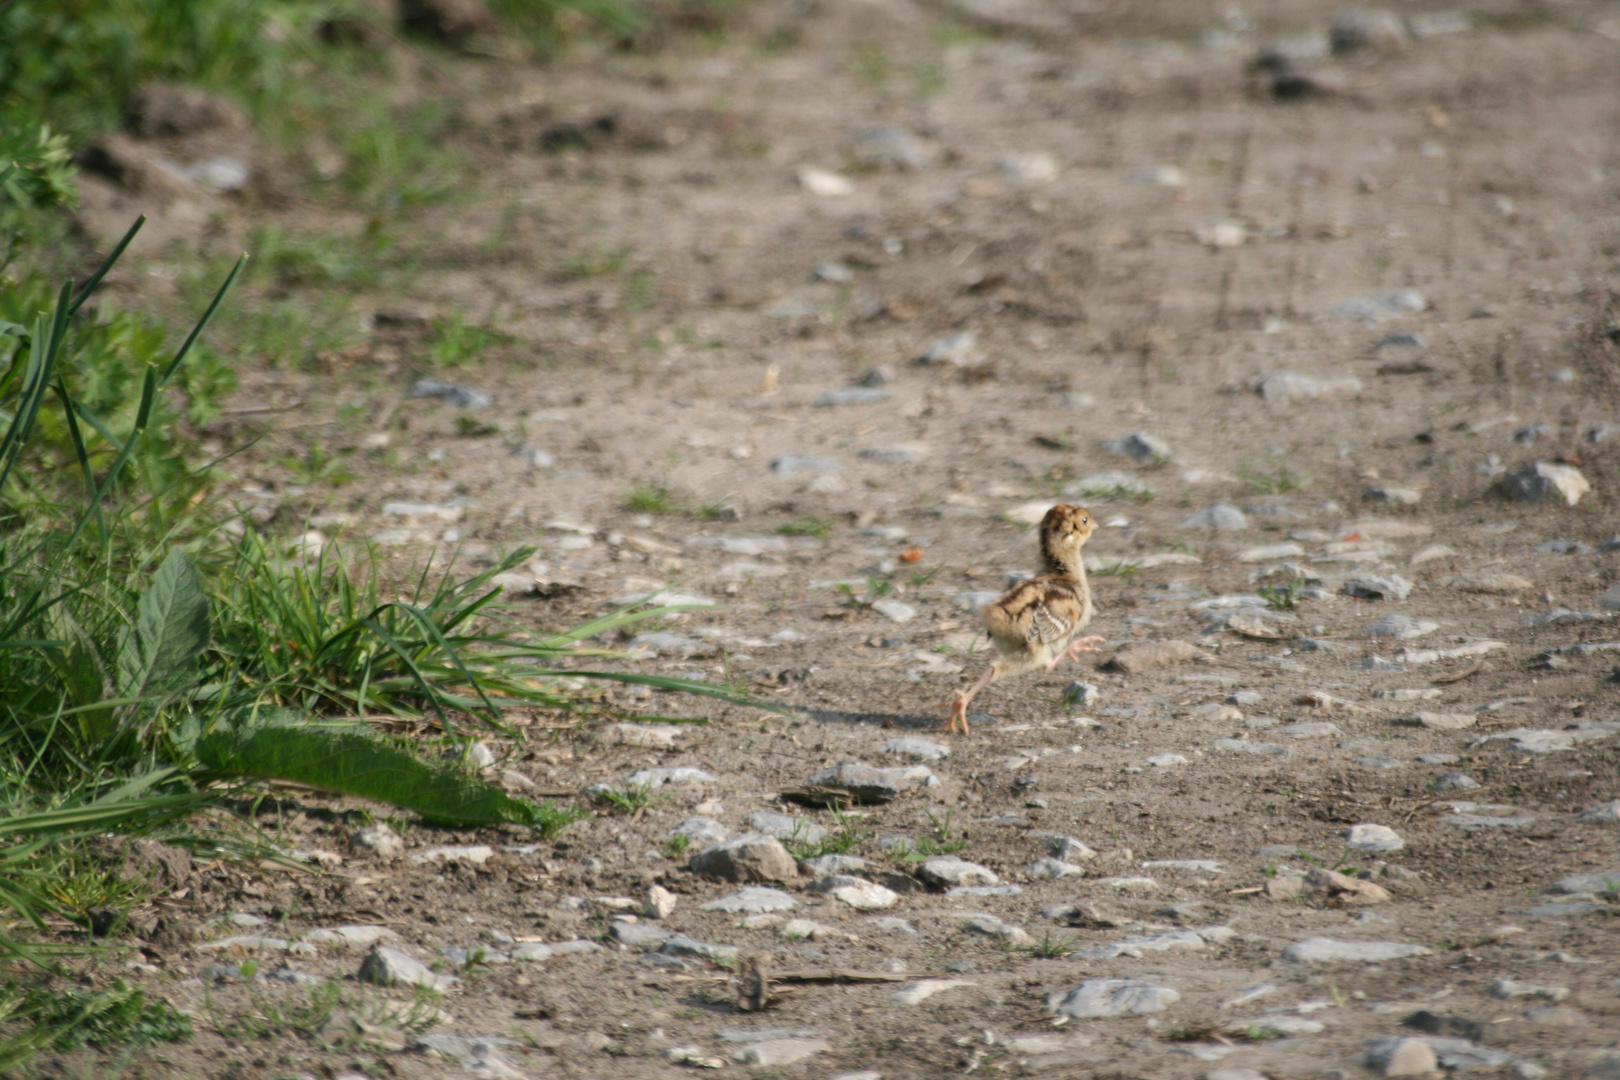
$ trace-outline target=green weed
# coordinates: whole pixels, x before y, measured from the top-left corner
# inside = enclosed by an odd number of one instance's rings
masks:
[[[1304,486],[1307,479],[1295,473],[1285,464],[1280,464],[1272,474],[1259,473],[1247,470],[1240,471],[1240,477],[1251,489],[1262,494],[1283,494],[1297,490]]]
[[[831,533],[832,523],[820,518],[799,518],[792,521],[778,526],[774,531],[777,535],[792,536],[808,536],[822,539]]]
[[[1273,610],[1291,610],[1297,607],[1303,598],[1303,594],[1307,584],[1306,579],[1296,578],[1283,585],[1275,586],[1262,586],[1255,591],[1264,600],[1267,608]]]
[[[458,311],[449,320],[435,320],[428,357],[431,364],[438,368],[458,366],[481,356],[490,346],[506,342],[510,338],[490,326],[466,323]]]
[[[875,833],[861,829],[859,819],[835,809],[832,814],[834,827],[826,832],[822,838],[814,843],[797,841],[798,832],[784,844],[797,861],[832,854],[844,854],[873,838]]]
[[[677,834],[670,837],[665,843],[662,849],[662,856],[669,860],[679,862],[684,858],[691,844],[691,836],[684,834]]]
[[[669,794],[655,794],[654,786],[650,783],[630,784],[621,789],[607,789],[596,792],[595,797],[616,812],[626,814],[638,813],[657,803],[669,799]]]

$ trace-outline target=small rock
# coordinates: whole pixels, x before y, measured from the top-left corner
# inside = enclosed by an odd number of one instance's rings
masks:
[[[792,455],[785,455],[774,460],[771,466],[773,473],[782,476],[791,476],[806,472],[821,474],[839,472],[843,466],[837,461]]]
[[[1348,580],[1340,590],[1343,594],[1355,597],[1378,600],[1404,600],[1409,596],[1413,586],[1411,582],[1396,574],[1361,577]]]
[[[1591,485],[1580,471],[1572,466],[1535,462],[1503,477],[1496,483],[1496,489],[1506,497],[1529,502],[1536,502],[1550,496],[1562,497],[1569,506],[1574,506],[1591,489]]]
[[[851,387],[824,391],[815,398],[814,404],[818,406],[867,405],[888,400],[892,395],[887,389],[867,387]]]
[[[1477,720],[1477,716],[1471,713],[1461,714],[1453,714],[1419,711],[1400,718],[1394,722],[1400,725],[1421,727],[1429,730],[1450,731],[1462,730],[1473,726]]]
[[[908,622],[915,618],[917,613],[916,609],[910,605],[896,600],[879,599],[871,604],[872,609],[892,621],[898,623]]]
[[[1498,572],[1476,571],[1449,576],[1442,583],[1464,592],[1493,595],[1500,595],[1519,592],[1534,588],[1534,583],[1518,575]]]
[[[916,1005],[930,997],[955,988],[977,986],[973,981],[961,979],[926,979],[908,984],[893,994],[890,999],[902,1005]]]
[[[489,396],[480,391],[447,383],[435,378],[423,378],[414,383],[410,390],[410,397],[429,397],[438,398],[463,409],[470,410],[484,409],[493,404]]]
[[[701,910],[734,913],[759,913],[786,910],[796,907],[796,901],[787,893],[769,887],[751,886],[732,894],[700,905]]]
[[[917,876],[927,883],[937,888],[960,886],[987,885],[992,886],[999,884],[997,875],[985,867],[953,856],[937,855],[925,859],[916,870]]]
[[[1613,823],[1620,822],[1620,800],[1593,806],[1579,814],[1578,821],[1585,823]]]
[[[1431,954],[1433,949],[1420,945],[1395,942],[1346,942],[1323,938],[1313,938],[1288,947],[1282,954],[1282,959],[1300,962],[1352,961],[1372,963]]]
[[[1332,899],[1351,904],[1370,904],[1386,902],[1391,898],[1389,892],[1377,884],[1321,868],[1314,868],[1305,875],[1304,882],[1306,887],[1315,891],[1327,893]]]
[[[1135,979],[1091,979],[1066,994],[1053,994],[1047,1000],[1048,1009],[1055,1014],[1080,1019],[1097,1018],[1131,1014],[1158,1013],[1180,1000],[1181,994],[1172,988],[1152,985]]]
[[[1379,853],[1395,852],[1404,848],[1405,842],[1394,830],[1382,825],[1374,824],[1357,824],[1344,832],[1348,846],[1356,850]]]
[[[1106,666],[1130,674],[1134,674],[1161,667],[1203,659],[1206,654],[1192,644],[1177,640],[1159,642],[1136,642],[1120,648],[1108,662]]]
[[[404,842],[392,828],[385,824],[374,824],[358,831],[351,841],[351,846],[371,853],[384,862],[394,861],[404,854]]]
[[[1378,1040],[1375,1049],[1369,1051],[1367,1058],[1369,1064],[1386,1076],[1420,1076],[1438,1071],[1439,1065],[1434,1051],[1425,1039],[1408,1037],[1407,1038]]]
[[[1520,982],[1510,979],[1499,979],[1489,988],[1491,996],[1501,999],[1508,999],[1524,997],[1530,997],[1557,1002],[1565,1000],[1571,994],[1567,987],[1544,986]]]
[[[1266,377],[1259,385],[1258,391],[1267,401],[1279,403],[1306,401],[1343,394],[1359,394],[1363,388],[1360,380],[1353,376],[1325,379],[1320,379],[1293,373],[1277,373]]]
[[[1195,514],[1181,523],[1179,527],[1184,529],[1203,528],[1225,531],[1245,530],[1248,526],[1247,517],[1235,507],[1224,503],[1218,503]]]
[[[1363,297],[1344,302],[1332,309],[1329,313],[1366,321],[1374,321],[1405,313],[1421,312],[1427,309],[1429,303],[1421,294],[1408,290],[1393,293]]]
[[[819,844],[826,836],[826,829],[808,818],[798,818],[766,811],[759,811],[747,816],[742,823],[751,831],[773,837],[782,841],[795,841],[809,845]]]
[[[495,855],[494,849],[486,845],[449,845],[422,850],[410,856],[410,862],[415,865],[426,865],[452,862],[473,865],[482,865]]]
[[[864,879],[840,874],[834,874],[820,879],[808,886],[812,891],[823,892],[839,902],[857,910],[881,910],[894,906],[899,900],[899,894],[886,887]]]
[[[795,881],[798,877],[796,862],[776,838],[755,834],[745,834],[734,839],[705,849],[692,856],[689,865],[694,872],[737,882]]]
[[[1404,614],[1390,614],[1376,620],[1367,627],[1367,634],[1372,637],[1405,640],[1420,637],[1439,629],[1439,624],[1431,621],[1419,620]]]
[[[807,192],[818,197],[831,198],[844,197],[854,193],[855,187],[851,181],[835,172],[812,167],[805,167],[798,171],[797,178],[800,185]]]
[[[1086,706],[1094,704],[1100,699],[1101,691],[1096,685],[1082,681],[1074,681],[1067,685],[1061,693],[1061,698],[1064,703],[1069,705]],[[1617,592],[1616,603],[1620,607],[1620,592]]]
[[[679,933],[668,938],[659,950],[662,955],[681,957],[696,957],[712,961],[729,961],[735,959],[740,950],[735,946],[700,942]]]
[[[832,1049],[831,1044],[822,1039],[800,1038],[783,1038],[757,1041],[732,1052],[732,1059],[743,1064],[765,1066],[780,1066],[791,1065]]]
[[[810,786],[839,788],[845,790],[859,803],[884,803],[892,801],[906,792],[939,783],[933,773],[924,766],[889,768],[879,768],[859,763],[844,763],[812,774],[805,782]]]
[[[659,885],[651,885],[647,891],[642,906],[642,914],[651,919],[666,920],[676,907],[678,899],[676,895]]]
[[[1137,432],[1129,435],[1111,439],[1102,440],[1100,444],[1105,450],[1120,456],[1129,458],[1145,464],[1162,464],[1171,460],[1171,449],[1168,444],[1144,432]]]
[[[1480,783],[1462,772],[1450,772],[1441,775],[1432,783],[1437,790],[1459,790],[1464,791],[1475,790],[1481,787]]]
[[[1071,876],[1082,876],[1086,873],[1083,867],[1059,859],[1047,858],[1036,861],[1026,868],[1025,874],[1031,878],[1047,880]]]
[[[437,990],[446,989],[455,983],[456,979],[434,973],[425,965],[404,953],[379,945],[374,945],[359,967],[356,977],[362,982],[383,986],[422,986]]]
[[[726,841],[731,835],[730,830],[710,817],[700,815],[687,818],[672,830],[671,837],[685,836],[693,843],[702,844],[716,844]]]
[[[946,744],[932,740],[919,738],[902,738],[891,740],[883,745],[882,752],[906,757],[920,761],[942,760],[950,755],[950,747]]]
[[[1047,840],[1047,848],[1057,859],[1067,861],[1088,861],[1098,857],[1097,852],[1079,840],[1069,837],[1052,837]]]
[[[661,948],[674,934],[669,930],[642,923],[630,923],[616,920],[610,927],[610,932],[614,939],[628,948],[645,951]],[[552,951],[548,949],[548,959]],[[533,957],[517,957],[521,959]]]

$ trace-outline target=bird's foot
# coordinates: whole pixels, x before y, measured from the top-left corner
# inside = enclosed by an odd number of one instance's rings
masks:
[[[1094,635],[1071,641],[1064,651],[1063,657],[1077,660],[1081,653],[1094,653],[1102,651],[1099,647],[1107,639],[1101,636]]]
[[[956,732],[958,723],[962,734],[969,734],[966,716],[966,709],[968,702],[968,695],[963,691],[957,691],[952,700],[948,702],[939,703],[933,707],[948,710],[949,714],[942,729],[942,733],[951,734]]]

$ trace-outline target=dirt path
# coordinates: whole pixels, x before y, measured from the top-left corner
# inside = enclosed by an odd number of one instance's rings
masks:
[[[677,619],[626,668],[730,681],[793,711],[785,715],[664,697],[623,705],[708,719],[660,738],[631,726],[521,751],[508,765],[543,787],[573,791],[647,769],[686,768],[636,814],[603,813],[548,845],[409,829],[401,862],[349,850],[360,817],[310,800],[288,825],[296,842],[347,857],[321,881],[219,872],[195,886],[196,915],[278,918],[284,939],[340,924],[385,925],[400,950],[461,976],[433,1033],[517,1041],[420,1045],[349,980],[336,1018],[159,1054],[172,1076],[465,1075],[604,1077],[674,1077],[711,1058],[748,1075],[1349,1076],[1474,1067],[1485,1075],[1620,1076],[1620,977],[1613,882],[1620,877],[1620,823],[1583,812],[1620,798],[1615,638],[1620,424],[1616,363],[1620,54],[1612,8],[1590,3],[1414,20],[1423,37],[1363,25],[1364,52],[1294,62],[1285,100],[1250,62],[1268,41],[1320,45],[1335,11],[1302,3],[1261,29],[1194,5],[963,4],[969,17],[899,2],[760,6],[713,46],[523,70],[473,63],[446,75],[487,197],[421,211],[420,270],[376,309],[490,321],[512,337],[487,365],[435,374],[491,397],[480,411],[409,396],[421,343],[384,332],[328,374],[256,373],[242,396],[311,402],[276,438],[370,447],[351,459],[364,476],[316,508],[282,486],[255,490],[338,536],[381,538],[410,560],[437,541],[542,544],[534,620],[556,626],[656,587],[720,602]],[[1086,502],[1104,524],[1090,545],[1105,658],[1147,642],[1192,642],[1196,660],[1124,670],[1081,667],[992,686],[969,738],[942,738],[936,706],[984,663],[973,607],[1035,561],[1027,517],[1060,497]],[[824,863],[731,911],[704,908],[740,887],[689,871],[686,860],[724,835],[840,826],[831,813],[779,798],[840,762],[913,766],[934,776],[888,777],[899,796],[861,809],[844,883]],[[180,1004],[224,1014],[250,1008],[247,985],[206,969],[214,925],[190,946],[153,956],[145,977]],[[808,982],[763,1013],[740,1013],[729,971],[753,956],[773,972],[827,969],[906,976],[894,982]],[[1575,466],[1592,488],[1575,506],[1489,497],[1498,476],[1537,461]],[[983,868],[956,893],[926,882],[889,838],[930,841]],[[287,963],[320,978],[354,976],[363,951],[322,946]],[[460,521],[384,516],[390,500],[461,508]],[[1393,829],[1392,850],[1346,847],[1347,829]],[[1087,1001],[1055,1027],[1049,1003],[1093,980]],[[1100,444],[1138,431],[1153,437],[1139,461]],[[1291,611],[1238,599],[1295,582]],[[269,981],[253,994],[305,1002],[312,988]],[[654,884],[678,901],[662,919],[641,914]],[[1310,940],[1391,945],[1365,960]],[[1217,529],[1187,523],[1219,503],[1237,513]],[[491,844],[487,852],[413,859],[447,844]],[[451,947],[507,962],[462,967]]]

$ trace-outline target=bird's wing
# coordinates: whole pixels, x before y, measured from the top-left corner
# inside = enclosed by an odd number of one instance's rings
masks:
[[[1036,578],[1021,583],[984,609],[985,624],[992,637],[1013,646],[1041,646],[1065,640],[1075,632],[1084,613],[1082,604],[1072,587],[1063,582],[1042,578]]]

